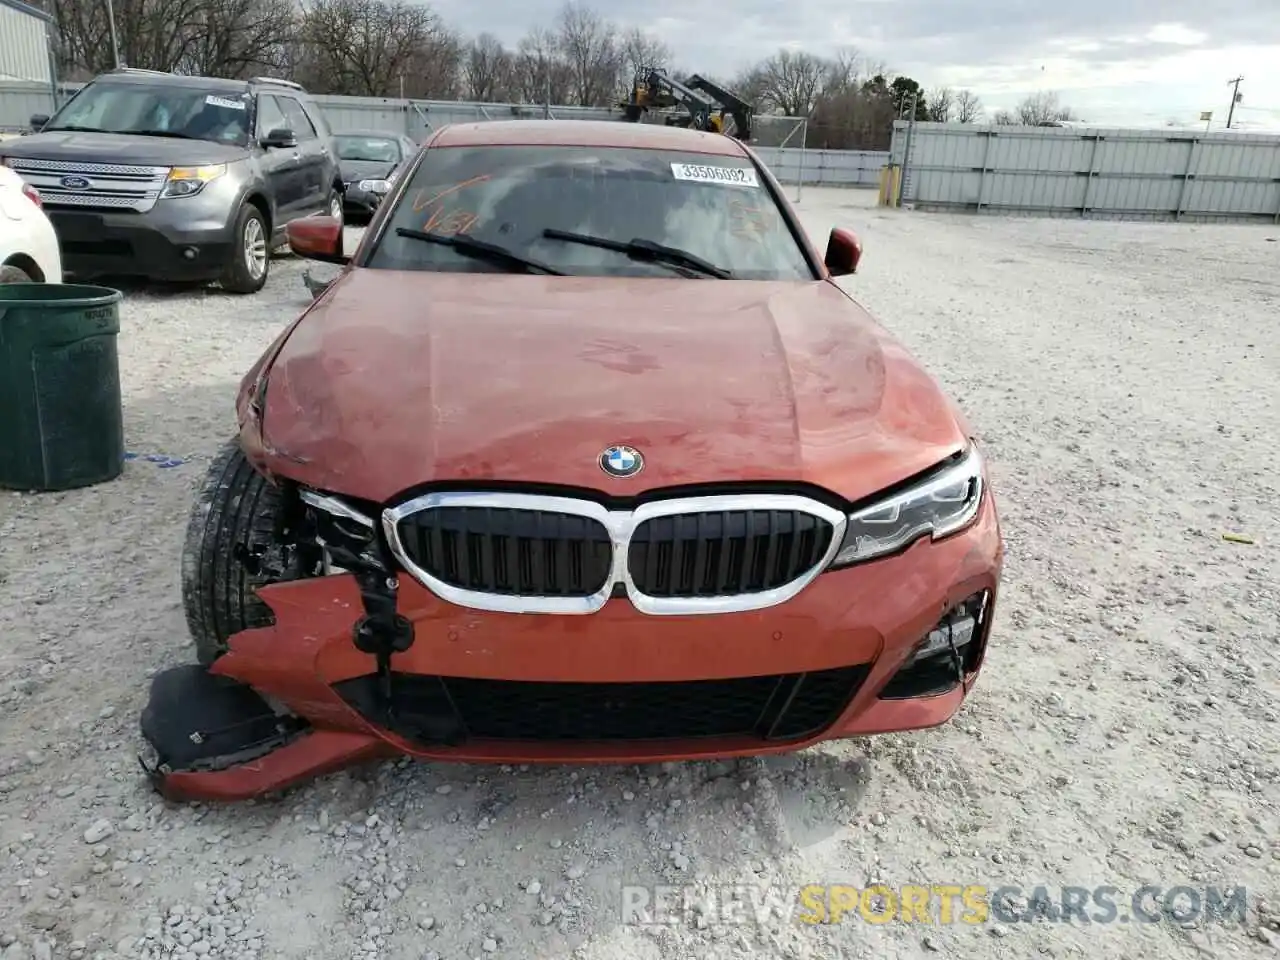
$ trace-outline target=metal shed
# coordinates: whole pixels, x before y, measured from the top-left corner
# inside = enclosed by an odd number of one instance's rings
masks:
[[[20,0],[0,0],[0,94],[0,129],[24,128],[33,113],[51,113],[56,104],[56,78],[50,40],[52,17],[47,13]]]

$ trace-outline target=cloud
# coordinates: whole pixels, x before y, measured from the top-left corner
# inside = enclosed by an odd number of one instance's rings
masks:
[[[1095,0],[806,0],[802,3],[762,0],[598,0],[595,7],[619,25],[644,27],[671,45],[682,68],[728,77],[785,46],[827,55],[849,48],[929,86],[943,83],[972,87],[990,107],[1007,106],[1029,93],[1052,88],[1081,113],[1129,114],[1135,119],[1215,109],[1224,114],[1230,96],[1224,81],[1243,72],[1241,115],[1280,108],[1280,37],[1280,0],[1162,0],[1158,3]],[[435,0],[433,6],[449,23],[469,34],[489,30],[511,45],[532,27],[553,25],[562,0]]]

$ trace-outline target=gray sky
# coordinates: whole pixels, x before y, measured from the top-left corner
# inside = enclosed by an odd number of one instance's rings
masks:
[[[1244,74],[1236,121],[1280,130],[1280,0],[717,0],[598,0],[592,6],[622,26],[640,26],[666,41],[676,53],[678,67],[698,72],[728,76],[785,45],[826,55],[849,47],[929,86],[944,84],[973,89],[990,109],[1010,106],[1028,93],[1052,89],[1087,120],[1103,123],[1160,124],[1171,118],[1194,126],[1201,110],[1214,110],[1214,127],[1224,122],[1231,97],[1227,79]],[[436,0],[431,4],[449,23],[470,34],[486,29],[512,45],[531,27],[552,24],[562,0]]]

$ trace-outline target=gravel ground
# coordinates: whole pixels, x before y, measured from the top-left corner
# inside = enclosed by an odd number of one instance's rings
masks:
[[[65,495],[0,495],[0,957],[17,958],[543,958],[908,957],[1280,957],[1280,910],[1274,897],[1280,865],[1277,711],[1280,707],[1280,562],[1274,458],[1280,427],[1280,227],[1189,226],[952,218],[874,209],[872,194],[805,190],[801,212],[819,239],[837,222],[861,230],[867,246],[863,270],[848,287],[921,355],[964,405],[992,457],[1009,542],[1006,582],[985,675],[958,720],[938,731],[845,742],[777,760],[642,768],[493,768],[401,763],[334,776],[270,801],[232,807],[170,806],[149,793],[136,764],[137,719],[150,673],[187,657],[177,564],[187,508],[207,459],[234,428],[232,397],[239,375],[308,299],[297,260],[277,260],[268,289],[249,299],[208,292],[129,292],[120,342],[130,460],[120,481]],[[623,923],[621,885],[753,884],[793,904],[800,883],[908,884],[1117,887],[1121,902],[1140,885],[1247,888],[1247,921],[1134,923],[806,924],[695,913],[670,926]],[[186,461],[164,467],[149,454]]]

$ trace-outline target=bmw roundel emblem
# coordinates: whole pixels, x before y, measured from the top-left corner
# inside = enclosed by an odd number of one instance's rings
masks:
[[[643,457],[639,451],[632,447],[624,445],[616,445],[608,448],[601,453],[598,461],[601,468],[608,475],[619,478],[627,478],[635,476],[643,469],[644,463]]]
[[[79,191],[88,190],[92,185],[90,181],[82,176],[71,175],[62,177],[59,182],[62,187],[68,190]]]

